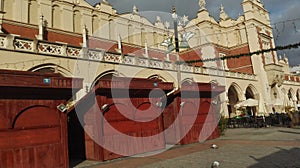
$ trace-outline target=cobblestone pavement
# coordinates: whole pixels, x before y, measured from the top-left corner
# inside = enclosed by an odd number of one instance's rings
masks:
[[[96,162],[90,162],[86,161],[76,167],[101,168],[179,168],[210,168],[213,161],[218,161],[220,164],[220,168],[296,168],[300,168],[300,129],[290,128],[283,128],[271,127],[269,128],[264,128],[230,129],[226,131],[225,135],[215,140],[207,141],[204,143],[199,143],[182,146],[178,146],[159,154],[153,156],[137,158],[130,157],[102,163]],[[217,149],[210,149],[211,144],[217,144],[219,148]]]

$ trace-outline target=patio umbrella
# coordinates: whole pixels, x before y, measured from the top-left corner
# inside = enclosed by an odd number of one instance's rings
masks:
[[[249,107],[258,106],[259,105],[258,100],[250,98],[246,100],[236,104],[237,105],[234,105],[235,108],[244,107]]]
[[[260,99],[259,103],[258,114],[256,115],[261,116],[263,116],[264,117],[266,113],[266,108],[262,100],[263,99]],[[261,97],[261,95],[259,96]]]

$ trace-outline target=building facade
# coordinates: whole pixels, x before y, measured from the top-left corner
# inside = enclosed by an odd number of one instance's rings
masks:
[[[260,50],[274,48],[275,45],[268,11],[264,7],[260,0],[243,0],[242,5],[244,14],[235,19],[229,18],[223,6],[220,7],[220,20],[216,21],[209,13],[205,6],[205,1],[200,0],[197,17],[188,22],[185,18],[178,27],[181,42],[188,42],[190,48],[181,49],[179,53],[174,52],[166,53],[166,49],[171,46],[171,39],[174,35],[173,29],[169,22],[162,23],[161,17],[157,16],[156,23],[152,23],[140,14],[135,5],[130,13],[120,14],[105,0],[98,4],[92,6],[83,0],[0,0],[0,23],[1,27],[0,42],[0,68],[29,71],[46,72],[56,72],[67,77],[79,77],[84,78],[84,88],[77,96],[77,100],[81,97],[95,85],[99,79],[114,76],[119,76],[135,78],[158,78],[166,82],[174,82],[174,88],[178,88],[182,82],[188,81],[201,82],[215,82],[225,86],[226,92],[219,96],[219,102],[222,106],[220,113],[225,116],[232,117],[241,114],[241,108],[235,105],[248,99],[255,99],[257,104],[250,108],[253,115],[267,115],[274,112],[286,112],[286,109],[296,110],[300,101],[300,77],[290,74],[288,61],[286,58],[278,60],[276,52],[274,51],[257,54],[250,57],[242,57],[229,59],[225,57],[245,53],[255,52]],[[177,65],[177,59],[186,63]],[[221,60],[213,60],[222,57],[226,58]],[[192,36],[188,36],[187,32],[191,32]],[[202,61],[210,59],[214,61]]]

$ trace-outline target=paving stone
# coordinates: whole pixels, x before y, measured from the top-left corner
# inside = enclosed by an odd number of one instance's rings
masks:
[[[221,168],[277,168],[275,167],[284,168],[282,167],[290,168],[300,168],[300,129],[286,128],[271,127],[269,128],[261,128],[257,129],[247,128],[230,129],[226,131],[226,134],[218,139],[196,144],[181,146],[177,146],[174,148],[154,156],[135,158],[128,157],[128,158],[103,163],[95,162],[97,163],[89,162],[90,165],[85,165],[85,167],[92,168],[172,168],[210,168],[213,161],[219,161]],[[210,149],[211,144],[216,144],[220,147],[217,149]]]

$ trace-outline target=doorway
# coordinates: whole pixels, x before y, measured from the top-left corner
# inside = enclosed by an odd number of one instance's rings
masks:
[[[82,162],[85,160],[86,160],[85,145],[85,134],[84,129],[79,120],[75,111],[73,111],[68,114],[68,139],[69,159],[69,163],[70,167],[73,167]]]

